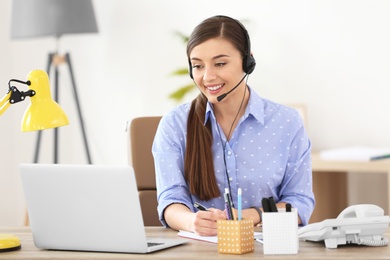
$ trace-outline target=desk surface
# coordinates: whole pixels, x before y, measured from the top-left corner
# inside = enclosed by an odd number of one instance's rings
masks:
[[[191,240],[186,244],[176,247],[149,254],[132,254],[110,253],[84,252],[59,251],[45,250],[38,249],[34,246],[31,232],[28,227],[19,227],[17,228],[0,228],[0,233],[10,233],[18,236],[22,244],[22,249],[17,251],[0,253],[0,259],[21,259],[25,260],[34,259],[134,259],[199,259],[205,258],[208,259],[256,259],[260,258],[271,259],[365,259],[390,259],[390,246],[378,247],[354,246],[341,246],[337,249],[327,249],[322,242],[318,243],[300,241],[299,251],[297,255],[264,255],[262,245],[255,242],[255,252],[239,255],[218,254],[217,250],[217,244],[194,240]],[[170,229],[166,229],[162,227],[146,227],[147,235],[151,237],[164,237],[173,238],[177,237],[177,232]],[[386,233],[386,237],[390,238],[390,233]]]
[[[329,160],[325,160],[321,159],[320,155],[317,151],[312,154],[312,168],[313,172],[319,171],[336,172],[357,172],[378,173],[376,172],[390,173],[390,159],[377,160],[373,161],[359,161]]]

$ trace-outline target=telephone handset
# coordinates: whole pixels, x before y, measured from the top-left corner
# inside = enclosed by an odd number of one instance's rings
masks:
[[[353,244],[372,246],[383,246],[388,244],[388,240],[383,235],[388,228],[390,220],[390,216],[384,216],[384,212],[383,209],[376,205],[370,204],[360,204],[356,205],[350,206],[343,210],[336,219],[327,219],[317,223],[310,224],[298,230],[298,238],[308,241],[324,241],[327,248],[337,248],[338,245]]]

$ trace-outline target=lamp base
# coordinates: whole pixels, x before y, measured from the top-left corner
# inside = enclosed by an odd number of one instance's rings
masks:
[[[18,250],[21,248],[21,244],[19,238],[13,235],[9,234],[0,234],[0,253],[2,252],[6,252],[11,251]]]

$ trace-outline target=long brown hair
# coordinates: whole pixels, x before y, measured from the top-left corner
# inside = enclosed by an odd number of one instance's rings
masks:
[[[185,177],[188,183],[190,192],[201,199],[206,201],[221,195],[217,184],[214,169],[212,147],[213,140],[212,133],[211,124],[209,120],[205,123],[205,114],[207,102],[207,98],[201,93],[192,101],[190,111],[188,116],[186,146],[184,165]],[[191,71],[190,54],[194,47],[212,38],[222,38],[227,40],[233,44],[241,53],[242,57],[245,57],[247,45],[246,34],[241,26],[234,19],[224,16],[215,16],[205,20],[196,27],[190,36],[187,46],[187,54]]]

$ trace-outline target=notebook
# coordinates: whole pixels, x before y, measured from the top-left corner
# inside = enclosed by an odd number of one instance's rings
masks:
[[[147,239],[145,231],[134,172],[132,166],[82,165],[38,164],[21,164],[20,171],[33,238],[35,246],[43,249],[133,253],[147,253],[179,245],[184,243],[188,240],[177,238],[161,238]]]

